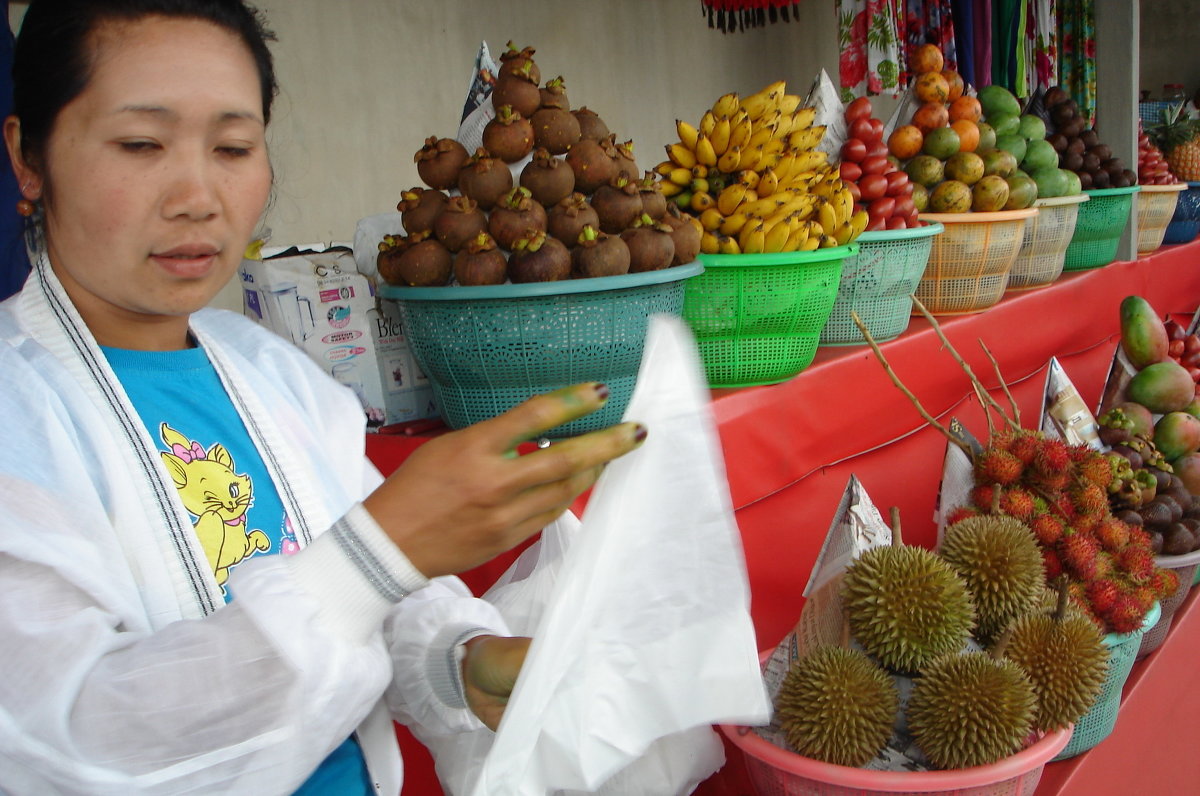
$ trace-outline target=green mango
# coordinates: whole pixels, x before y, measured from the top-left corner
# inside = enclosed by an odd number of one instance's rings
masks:
[[[1120,330],[1120,344],[1131,364],[1139,370],[1153,363],[1167,360],[1169,341],[1167,332],[1163,321],[1147,300],[1140,296],[1131,295],[1123,299],[1119,307]]]
[[[1188,374],[1186,369],[1172,360],[1151,364],[1140,370],[1131,380],[1127,388],[1127,395],[1129,399],[1144,406],[1153,413],[1164,414],[1171,412],[1180,412],[1189,405],[1195,396],[1195,383]]]

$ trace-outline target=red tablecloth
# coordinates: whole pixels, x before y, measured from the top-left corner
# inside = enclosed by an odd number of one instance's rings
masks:
[[[932,519],[946,438],[926,426],[917,411],[894,386],[868,348],[822,348],[812,366],[781,385],[714,392],[714,405],[751,584],[753,617],[761,649],[777,643],[799,615],[805,583],[848,478],[856,474],[880,509],[899,507],[907,541],[932,547],[936,532]],[[1200,242],[1164,248],[1152,255],[1066,276],[1049,287],[1011,294],[986,312],[938,319],[948,338],[986,385],[997,387],[999,382],[978,342],[987,344],[1030,427],[1037,420],[1048,361],[1056,356],[1090,406],[1095,406],[1119,335],[1118,304],[1128,294],[1142,295],[1161,313],[1190,315],[1200,301]],[[928,410],[943,421],[956,416],[979,437],[988,430],[967,379],[924,319],[915,319],[903,335],[882,347],[894,370]],[[394,468],[423,438],[371,435],[367,452],[385,472]],[[697,791],[705,796],[741,796],[751,793],[734,749],[729,764]],[[405,743],[406,795],[437,793],[420,752]],[[1085,782],[1090,755],[1050,766],[1039,794],[1055,793],[1067,775],[1050,773],[1070,767],[1072,782]],[[465,576],[474,589],[486,588],[512,559],[507,556]],[[1073,784],[1061,793],[1200,792],[1180,790],[1075,790]],[[1162,694],[1158,676],[1138,687],[1142,692]],[[1167,662],[1174,658],[1170,640],[1154,655]],[[1132,738],[1135,751],[1158,741]],[[1198,718],[1188,724],[1190,739],[1197,737]],[[1110,759],[1134,762],[1136,753]],[[1148,703],[1143,711],[1154,717],[1156,708]]]

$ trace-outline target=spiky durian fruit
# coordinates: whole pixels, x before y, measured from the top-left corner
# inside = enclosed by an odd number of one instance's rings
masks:
[[[840,592],[854,638],[886,668],[901,672],[914,672],[939,655],[960,651],[975,622],[975,609],[965,584],[945,560],[925,548],[894,545],[874,548],[864,552],[846,568]]]
[[[1018,751],[1032,729],[1036,702],[1034,687],[1021,668],[1010,660],[996,659],[986,652],[944,656],[929,664],[916,682],[907,710],[908,725],[918,745],[935,766],[942,769],[955,769],[991,764]]]
[[[799,754],[825,762],[860,768],[874,758],[888,741],[898,708],[898,692],[890,676],[859,650],[823,644],[792,664],[776,698],[776,716],[790,743]]]
[[[987,643],[1004,630],[1013,619],[1031,611],[1037,606],[1045,584],[1043,558],[1037,542],[1029,528],[1019,520],[1005,515],[983,515],[964,519],[947,527],[938,552],[965,582],[972,596],[977,612],[976,637]]]
[[[1067,606],[1065,592],[1056,610],[1038,610],[1014,620],[1003,655],[1019,666],[1031,680],[1037,699],[1034,727],[1046,731],[1057,730],[1077,721],[1089,711],[1103,688],[1110,655],[1103,642],[1103,632],[1084,614]]]

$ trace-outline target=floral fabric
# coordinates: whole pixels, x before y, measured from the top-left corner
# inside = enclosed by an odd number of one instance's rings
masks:
[[[1030,0],[1028,12],[1029,16],[1026,39],[1031,49],[1031,62],[1034,72],[1032,88],[1036,91],[1040,89],[1044,90],[1059,83],[1059,69],[1058,36],[1056,0]]]
[[[834,0],[838,22],[839,47],[841,52],[839,63],[839,80],[843,102],[848,102],[857,96],[888,93],[897,96],[902,86],[901,77],[904,61],[897,24],[897,0]]]
[[[909,59],[921,45],[932,43],[939,47],[944,56],[946,68],[957,69],[959,59],[951,0],[902,0],[901,5],[903,10],[901,15],[903,36],[907,55]]]
[[[1057,0],[1059,42],[1060,46],[1059,81],[1077,103],[1079,112],[1089,126],[1093,126],[1095,121],[1096,99],[1095,32],[1094,0]]]

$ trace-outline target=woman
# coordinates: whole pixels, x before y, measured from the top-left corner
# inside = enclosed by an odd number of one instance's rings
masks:
[[[275,87],[266,31],[239,0],[32,0],[14,55],[14,115],[4,123],[5,142],[39,238],[35,269],[21,293],[0,306],[0,413],[8,426],[0,469],[0,791],[15,793],[207,792],[396,794],[401,782],[391,717],[435,727],[496,727],[529,641],[508,638],[501,618],[451,576],[510,548],[562,512],[608,461],[638,446],[646,430],[631,422],[515,458],[516,444],[600,407],[608,394],[603,385],[582,385],[534,398],[500,418],[428,442],[385,482],[363,456],[363,419],[353,395],[324,375],[298,350],[234,314],[203,309],[234,271],[268,199],[272,179],[264,139]]]

